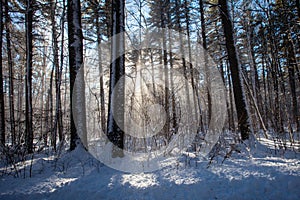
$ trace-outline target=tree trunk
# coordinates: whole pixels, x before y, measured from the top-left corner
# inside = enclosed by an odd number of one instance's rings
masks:
[[[73,150],[80,144],[79,135],[81,136],[81,142],[87,147],[86,123],[85,104],[84,80],[83,65],[83,36],[81,26],[81,9],[80,0],[68,0],[67,3],[68,12],[67,10],[68,26],[68,38],[69,42],[68,46],[69,50],[69,58],[70,80],[70,97],[71,101],[70,105],[71,117],[71,129],[70,146],[70,150]],[[75,85],[75,79],[76,81],[76,88]]]
[[[98,15],[98,11],[95,12],[97,12],[96,17],[96,24],[97,36],[98,54],[98,63],[99,73],[100,79],[99,77],[100,89],[100,109],[101,127],[104,133],[105,131],[106,133],[106,127],[105,108],[105,103],[104,84],[103,75],[102,58],[101,39],[100,24],[99,20],[100,16]]]
[[[170,113],[169,94],[169,75],[168,70],[167,45],[167,39],[166,35],[167,21],[165,14],[166,10],[163,10],[165,11],[161,13],[161,20],[162,36],[163,54],[164,76],[164,89],[165,93],[164,100],[164,106],[166,113],[166,122],[164,128],[165,133],[167,140],[168,143],[170,136],[169,131],[170,133]]]
[[[60,86],[61,78],[60,80],[61,75],[59,63],[59,54],[58,56],[59,50],[58,44],[57,37],[56,17],[55,19],[56,11],[56,2],[52,0],[51,5],[51,13],[52,33],[52,41],[53,51],[54,63],[53,61],[55,72],[55,90],[56,100],[55,117],[53,129],[51,130],[52,134],[52,138],[55,151],[56,150],[57,132],[58,130],[58,133],[60,141],[62,140],[61,115],[61,108],[60,110],[61,105],[60,90]]]
[[[176,134],[178,131],[178,126],[176,110],[176,106],[175,91],[173,71],[173,58],[172,47],[172,43],[173,42],[169,42],[169,49],[170,69],[171,67],[170,76],[171,93],[172,105],[171,104],[172,112],[172,134]],[[171,41],[171,37],[172,37],[170,28],[168,32],[168,37],[169,41]],[[169,20],[170,18],[168,17],[168,21]],[[154,80],[153,82],[154,85]],[[154,79],[154,77],[152,78]],[[152,64],[153,66],[153,63]]]
[[[107,32],[106,33],[109,38],[112,34],[112,9],[113,9],[112,7],[113,3],[112,5],[112,0],[105,0],[105,12],[104,10],[105,15],[106,29]]]
[[[231,21],[226,0],[219,0],[220,8],[220,13],[225,36],[227,52],[230,65],[230,69],[233,82],[233,86],[235,102],[237,112],[239,128],[241,132],[241,137],[243,141],[249,139],[250,132],[249,115],[248,116],[246,101],[242,84],[241,74],[241,69],[239,65],[236,50],[234,43],[232,21]]]
[[[44,143],[43,143],[45,148],[47,145],[47,133],[48,129],[44,130],[45,124],[48,125],[47,122],[47,120],[48,110],[46,105],[46,112],[45,111],[45,109],[44,104],[48,105],[47,104],[47,100],[45,104],[45,102],[44,96],[42,93],[40,101],[41,109],[41,117],[40,122],[41,126],[40,130],[42,139]],[[43,69],[41,80],[41,85],[42,91],[46,92],[47,95],[47,91],[45,86],[46,80],[46,73],[47,65],[46,56],[44,56],[43,59],[42,63]],[[46,48],[45,46],[43,52],[46,52]],[[45,112],[46,114],[46,116],[45,117]]]
[[[199,95],[198,90],[196,87],[194,71],[192,63],[191,41],[190,25],[191,26],[189,9],[187,0],[184,0],[185,13],[186,26],[188,47],[188,51],[189,59],[188,57],[190,75],[191,77],[191,84],[193,91],[194,108],[195,112],[195,118],[198,123],[199,119],[200,110],[198,110],[199,106],[198,108],[197,103]],[[208,98],[209,110],[211,107],[210,94],[208,90]],[[207,64],[207,60],[205,59],[205,66]],[[209,74],[207,69],[206,74],[206,75]],[[206,54],[206,51],[204,51],[204,54]],[[204,57],[206,58],[206,56]],[[199,123],[198,125],[200,125]]]
[[[25,88],[26,88],[25,92],[26,104],[26,133],[25,142],[28,154],[33,152],[33,133],[32,124],[33,118],[32,111],[33,113],[32,106],[32,66],[33,36],[32,32],[33,12],[33,4],[32,0],[27,0],[26,9],[25,23],[26,31],[26,73],[25,77],[26,81]]]
[[[0,41],[0,79],[0,143],[3,145],[5,145],[5,113],[4,100],[3,83],[3,78],[2,71],[3,67],[2,64],[2,47],[3,29],[3,5],[3,1],[1,0],[0,3]]]
[[[124,93],[125,81],[124,77],[125,73],[125,57],[124,53],[125,49],[124,33],[125,29],[125,12],[124,14],[125,0],[112,0],[112,28],[111,55],[110,76],[109,99],[108,112],[107,133],[108,139],[113,143],[112,156],[115,157],[123,157],[124,139],[124,130],[122,130],[124,127]],[[116,115],[118,118],[118,125],[116,119]],[[118,82],[118,89],[115,88]]]
[[[207,53],[207,42],[205,21],[204,14],[204,9],[203,0],[199,0],[200,10],[201,25],[201,29],[202,43],[204,51],[204,63],[205,75],[207,83],[207,87],[206,90],[207,94],[208,112],[208,125],[210,124],[212,112],[212,108],[210,90],[209,92],[210,86],[210,82],[209,78],[210,78],[209,72],[207,64],[208,64]]]
[[[56,151],[56,138],[53,137],[53,107],[53,93],[52,95],[53,87],[53,79],[55,67],[54,63],[51,70],[50,79],[50,84],[48,92],[49,104],[49,111],[48,109],[49,117],[49,129],[51,145],[53,146],[55,151]]]
[[[268,106],[267,89],[266,71],[265,62],[265,57],[266,56],[262,55],[262,68],[263,74],[262,72],[263,85],[263,89],[264,93],[263,96],[264,96],[263,100],[264,104],[263,109],[263,114],[264,120],[263,120],[266,124],[266,128],[268,129],[269,122],[268,119]]]
[[[19,85],[18,83],[17,86],[17,92],[18,90],[17,97],[18,101],[17,106],[18,109],[17,118],[18,134],[17,139],[17,144],[20,144],[21,142],[21,138],[24,133],[23,127],[22,126],[23,124],[21,120],[24,113],[23,110],[23,100],[24,88],[24,84],[22,80],[24,75],[23,71],[23,67],[22,65],[20,71],[22,72],[18,74]]]
[[[230,109],[230,113],[229,118],[230,124],[229,122],[230,126],[230,130],[234,130],[236,129],[234,121],[234,107],[233,103],[234,103],[232,87],[232,81],[229,64],[227,60],[226,65],[226,66],[228,77],[228,87],[229,93]]]
[[[58,122],[59,136],[59,140],[60,142],[64,142],[63,125],[63,118],[62,109],[61,92],[60,88],[62,81],[62,76],[64,60],[64,33],[65,27],[64,29],[65,19],[65,8],[66,10],[65,0],[62,1],[63,9],[61,19],[61,39],[60,62],[60,67],[58,75],[58,86],[57,86],[59,91],[57,94],[57,95],[60,99],[59,100],[59,107],[56,108],[58,109],[57,111],[59,116],[58,117]],[[62,143],[61,144],[62,146]]]
[[[297,67],[296,58],[293,49],[292,44],[289,39],[288,42],[288,50],[287,54],[288,62],[288,68],[289,80],[292,98],[293,114],[294,121],[296,125],[296,131],[299,132],[300,130],[300,119],[297,101],[296,84],[295,79],[296,77],[295,72],[295,68]]]
[[[14,106],[14,85],[13,78],[14,80],[13,65],[11,48],[10,29],[9,27],[11,22],[10,21],[8,1],[6,0],[5,1],[5,9],[6,29],[6,34],[7,54],[7,59],[9,71],[9,102],[10,114],[11,138],[12,145],[14,145],[16,141],[15,128]]]

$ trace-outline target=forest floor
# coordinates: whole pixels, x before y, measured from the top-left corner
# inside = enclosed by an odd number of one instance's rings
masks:
[[[6,200],[29,199],[68,199],[72,200],[83,199],[135,199],[139,200],[146,199],[248,199],[300,199],[300,153],[298,148],[276,149],[272,140],[262,139],[257,142],[257,148],[250,153],[243,149],[239,154],[236,150],[226,159],[216,157],[213,161],[209,160],[201,161],[187,153],[179,159],[171,158],[167,160],[168,164],[160,170],[150,173],[131,174],[112,169],[102,164],[85,151],[79,148],[72,152],[64,152],[58,160],[45,153],[35,154],[33,159],[29,159],[22,164],[28,166],[16,173],[13,168],[0,167],[0,199]],[[30,165],[32,166],[31,177],[29,177]]]

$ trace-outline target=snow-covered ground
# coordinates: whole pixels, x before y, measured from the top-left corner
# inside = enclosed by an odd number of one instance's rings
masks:
[[[19,175],[22,178],[15,178],[13,169],[11,175],[6,173],[10,170],[6,168],[0,168],[0,199],[6,200],[11,199],[15,200],[20,199],[68,199],[72,200],[81,199],[136,199],[140,200],[145,199],[265,199],[300,199],[300,155],[299,150],[273,150],[274,143],[270,140],[265,139],[258,142],[257,149],[250,154],[243,149],[241,153],[234,152],[222,164],[223,158],[215,158],[210,164],[210,160],[200,161],[191,154],[186,154],[179,159],[170,158],[165,161],[166,166],[161,169],[151,173],[130,174],[114,170],[100,163],[83,150],[78,149],[70,153],[66,153],[55,161],[50,157],[43,154],[35,155],[32,162],[32,177],[23,178],[24,171],[20,171]],[[29,165],[25,171],[27,177],[29,173]]]

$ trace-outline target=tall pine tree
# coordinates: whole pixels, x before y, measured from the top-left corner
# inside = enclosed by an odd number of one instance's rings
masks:
[[[249,121],[249,117],[247,109],[246,101],[242,84],[241,69],[239,65],[238,58],[234,42],[233,31],[233,27],[231,19],[229,13],[227,2],[227,0],[219,0],[220,7],[220,11],[224,33],[226,41],[226,45],[228,56],[233,84],[234,96],[238,119],[238,125],[241,132],[242,141],[248,139],[251,131]]]
[[[108,111],[107,134],[109,140],[114,144],[112,152],[112,157],[123,157],[124,137],[124,131],[122,130],[124,127],[124,91],[125,81],[124,77],[125,73],[125,57],[124,53],[125,49],[124,33],[125,29],[125,15],[124,11],[125,1],[123,0],[112,0],[112,30],[111,53],[110,78],[109,100]],[[118,119],[118,124],[116,121],[116,116]],[[116,89],[115,87],[118,82],[118,86]]]

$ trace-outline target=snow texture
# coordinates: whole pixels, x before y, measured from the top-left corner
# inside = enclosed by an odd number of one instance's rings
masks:
[[[209,161],[200,161],[195,154],[188,152],[178,159],[169,158],[165,160],[164,167],[160,170],[150,173],[139,173],[133,174],[117,171],[106,166],[97,161],[88,153],[84,149],[78,148],[72,152],[66,152],[58,160],[43,154],[35,155],[33,162],[33,174],[32,178],[16,178],[6,173],[4,168],[0,168],[0,199],[10,200],[29,199],[147,199],[259,199],[300,199],[300,169],[299,150],[287,150],[275,152],[271,145],[273,141],[264,139],[257,142],[257,148],[250,157],[242,148],[240,153],[234,152],[231,156],[222,163],[216,160],[209,165]]]

